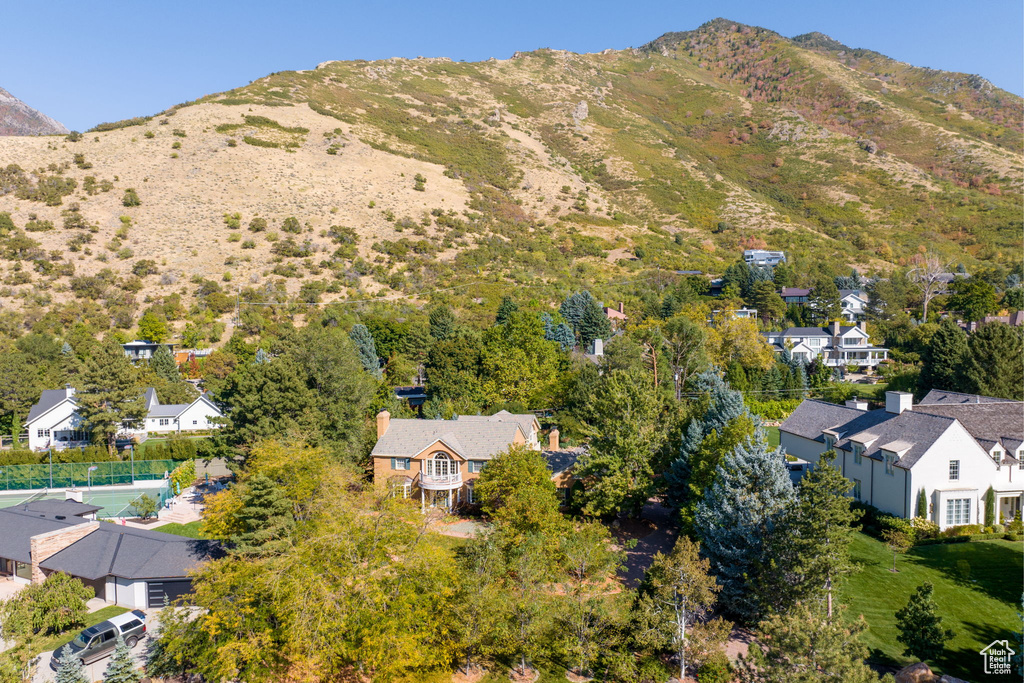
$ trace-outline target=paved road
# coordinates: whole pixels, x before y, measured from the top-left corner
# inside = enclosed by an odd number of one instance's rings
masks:
[[[156,632],[159,610],[144,610],[147,615],[146,625],[147,633],[133,649],[132,653],[137,665],[144,665],[147,659],[153,636]],[[38,657],[38,661],[32,683],[50,683],[55,681],[55,671],[49,667],[53,652],[45,652]],[[103,679],[104,672],[110,660],[110,655],[84,667],[89,681],[99,681]]]

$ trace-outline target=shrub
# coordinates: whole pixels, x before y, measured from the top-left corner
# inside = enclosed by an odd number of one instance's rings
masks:
[[[917,517],[910,520],[910,524],[913,529],[916,538],[924,540],[937,538],[940,534],[939,525],[929,519]]]
[[[237,212],[224,215],[224,222],[227,227],[231,229],[239,229],[241,226],[241,214]]]
[[[232,243],[241,241],[241,235],[238,233],[232,233],[227,236],[227,241]]]
[[[122,204],[126,207],[135,207],[140,205],[141,201],[135,189],[133,188],[127,188],[122,199]]]
[[[253,232],[261,232],[266,230],[268,226],[267,220],[261,217],[257,216],[252,219],[248,225],[248,229]]]
[[[254,240],[245,240],[241,245],[241,249],[253,249],[257,246]]]
[[[158,500],[147,494],[141,494],[133,503],[132,507],[141,519],[145,520],[157,513],[159,506]]]
[[[697,680],[701,683],[730,683],[733,679],[733,669],[730,661],[727,655],[722,650],[716,650],[702,663],[697,672]]]
[[[157,263],[153,260],[147,259],[142,259],[135,263],[132,268],[132,273],[139,277],[144,277],[158,273]]]
[[[302,233],[302,227],[299,222],[295,217],[288,217],[283,221],[281,229],[283,232],[297,234]]]

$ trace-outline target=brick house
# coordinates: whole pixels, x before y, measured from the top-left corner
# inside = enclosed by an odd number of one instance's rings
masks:
[[[486,464],[497,455],[515,444],[541,451],[539,439],[540,425],[533,414],[513,414],[503,410],[491,416],[459,416],[450,420],[393,419],[386,410],[377,415],[378,440],[372,452],[374,481],[387,483],[396,493],[406,497],[419,497],[422,512],[429,507],[449,510],[463,503],[474,503],[473,484]],[[557,444],[557,431],[552,434],[553,443]]]

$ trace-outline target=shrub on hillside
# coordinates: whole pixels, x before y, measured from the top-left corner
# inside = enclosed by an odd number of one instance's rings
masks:
[[[135,189],[133,188],[127,188],[122,199],[122,204],[126,207],[135,207],[141,205],[141,201]]]

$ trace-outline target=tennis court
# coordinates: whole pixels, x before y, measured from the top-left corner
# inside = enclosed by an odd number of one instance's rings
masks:
[[[172,495],[169,482],[163,479],[153,481],[138,481],[133,485],[107,486],[79,487],[75,489],[49,489],[8,491],[0,492],[0,508],[14,506],[31,499],[36,500],[45,499],[64,500],[69,490],[81,493],[83,503],[104,507],[96,513],[98,518],[132,516],[136,514],[131,504],[144,494],[156,499],[161,508]]]

